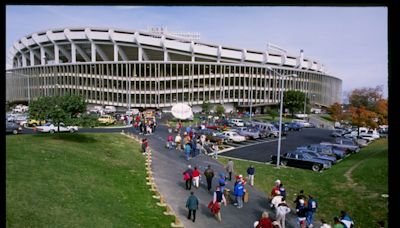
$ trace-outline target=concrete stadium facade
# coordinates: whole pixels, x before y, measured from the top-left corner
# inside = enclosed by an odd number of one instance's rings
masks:
[[[102,28],[67,28],[48,30],[28,35],[16,42],[10,51],[7,59],[9,67],[6,71],[6,101],[29,100],[44,96],[60,95],[68,93],[83,95],[89,104],[112,105],[123,108],[151,108],[166,109],[177,103],[185,103],[197,107],[205,101],[215,104],[223,104],[229,109],[236,107],[260,107],[279,103],[280,82],[284,83],[283,90],[298,90],[306,93],[312,104],[327,106],[341,101],[342,81],[334,76],[328,75],[323,64],[305,57],[302,51],[297,55],[290,55],[283,49],[272,45],[265,51],[248,50],[205,43],[167,35],[138,31]],[[290,74],[297,74],[297,77],[282,77]]]

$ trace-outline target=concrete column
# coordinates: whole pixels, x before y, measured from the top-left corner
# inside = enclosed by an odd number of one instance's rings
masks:
[[[25,67],[27,66],[27,61],[25,55],[22,55],[22,66]]]
[[[34,66],[34,55],[33,50],[30,50],[30,65],[33,66]]]
[[[45,65],[46,57],[45,56],[45,52],[43,47],[40,47],[40,56],[41,60],[39,61],[41,61],[41,65]]]
[[[20,67],[21,67],[21,62],[20,58],[17,58],[17,66]]]
[[[165,50],[163,51],[164,55],[164,60],[165,62],[168,61],[168,52]]]
[[[114,61],[118,61],[118,48],[117,44],[114,44]]]
[[[72,62],[71,60],[72,63],[76,63],[76,45],[73,43],[71,43],[71,58]]]
[[[141,46],[139,46],[138,49],[138,61],[142,61],[143,59],[143,50]]]
[[[96,47],[95,43],[91,43],[91,60],[92,62],[96,62]]]
[[[55,64],[59,64],[59,47],[56,45],[54,45],[54,53],[55,59],[54,60]]]

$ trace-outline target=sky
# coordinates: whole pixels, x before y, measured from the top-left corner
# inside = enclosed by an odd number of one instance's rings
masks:
[[[40,6],[6,5],[6,50],[12,46],[14,42],[29,34],[49,29],[69,27],[98,27],[137,30],[145,30],[149,27],[167,27],[168,31],[181,32],[197,32],[201,34],[201,41],[209,43],[253,50],[265,51],[268,43],[284,48],[288,53],[298,54],[302,48],[305,58],[314,59],[324,64],[329,74],[342,80],[343,98],[351,91],[358,88],[383,86],[383,94],[386,99],[388,94],[388,11],[386,7],[283,7],[279,6],[259,7],[226,7],[172,6],[62,6],[46,5]]]

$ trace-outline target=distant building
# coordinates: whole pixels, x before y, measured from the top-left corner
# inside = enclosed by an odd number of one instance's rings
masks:
[[[298,74],[296,78],[289,77],[284,80],[284,90],[298,90],[306,93],[311,103],[326,106],[341,101],[342,81],[334,76],[327,74],[325,66],[318,61],[305,57],[302,52],[296,55],[288,54],[284,49],[271,45],[265,50],[249,50],[206,43],[159,32],[149,32],[103,28],[64,28],[42,31],[28,35],[15,42],[8,56],[8,67],[6,77],[6,101],[35,99],[41,96],[70,93],[83,95],[91,105],[110,105],[127,108],[150,108],[167,109],[178,103],[186,103],[197,108],[205,101],[215,104],[222,104],[229,110],[240,107],[245,108],[251,104],[255,109],[269,105],[278,103],[281,79],[279,75]]]

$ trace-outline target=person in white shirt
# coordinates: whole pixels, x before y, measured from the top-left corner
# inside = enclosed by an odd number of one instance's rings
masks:
[[[287,204],[286,203],[285,198],[281,198],[281,201],[276,208],[276,219],[279,223],[282,228],[285,228],[285,220],[286,214],[288,214],[291,210]]]
[[[280,203],[281,203],[283,197],[280,194],[279,190],[276,190],[275,194],[277,194],[272,198],[271,203],[271,208],[273,208],[277,209],[277,208],[279,204]]]

